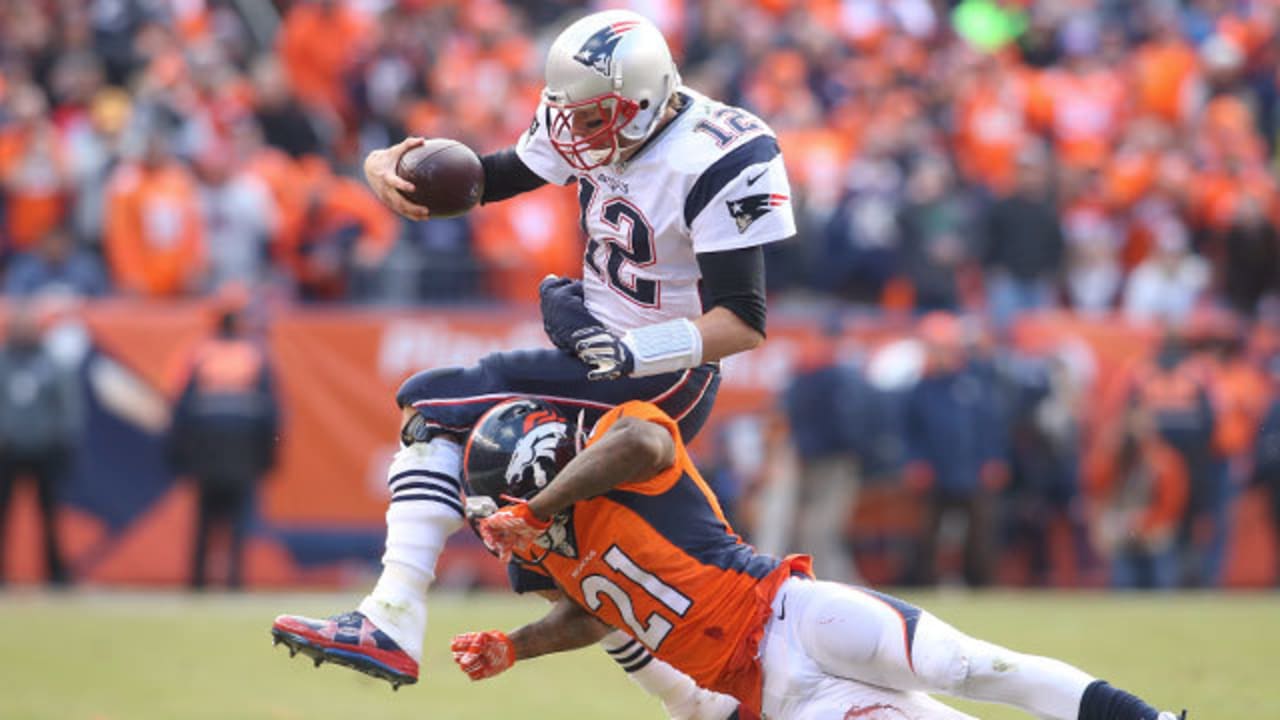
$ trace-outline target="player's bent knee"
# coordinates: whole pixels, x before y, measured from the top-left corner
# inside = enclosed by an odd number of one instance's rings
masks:
[[[984,676],[993,674],[993,666],[998,662],[990,644],[967,636],[925,611],[918,620],[913,651],[914,668],[917,675],[928,690],[963,697],[967,696],[973,684],[983,682]]]
[[[467,369],[460,367],[451,367],[426,370],[415,373],[403,382],[397,391],[395,398],[398,406],[402,408],[412,407],[415,402],[442,396],[444,390],[453,385]]]

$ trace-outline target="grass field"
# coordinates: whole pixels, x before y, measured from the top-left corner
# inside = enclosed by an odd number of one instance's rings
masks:
[[[387,685],[330,665],[316,670],[301,656],[291,661],[283,647],[271,648],[267,629],[273,616],[282,611],[324,614],[351,606],[354,596],[279,595],[79,594],[6,593],[0,594],[0,717],[5,720],[342,719],[482,720],[535,718],[637,720],[662,718],[660,707],[627,682],[623,674],[596,649],[529,662],[483,684],[472,684],[451,664],[447,648],[449,637],[466,629],[511,628],[542,613],[543,602],[498,595],[434,597],[423,681],[393,694]],[[1112,596],[1108,595],[930,594],[908,596],[967,632],[1021,649],[1061,657],[1169,707],[1188,706],[1193,720],[1259,720],[1280,718],[1280,662],[1280,595]],[[1000,720],[1027,717],[1006,708],[958,704],[981,719]]]

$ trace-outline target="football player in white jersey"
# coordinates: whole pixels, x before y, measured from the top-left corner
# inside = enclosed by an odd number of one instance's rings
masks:
[[[583,17],[562,32],[548,51],[544,92],[529,129],[514,146],[481,158],[485,173],[484,202],[497,202],[548,184],[577,183],[582,226],[588,238],[582,281],[550,277],[540,287],[544,326],[556,348],[491,354],[469,368],[430,369],[410,377],[396,395],[402,411],[401,448],[389,470],[390,505],[383,573],[357,610],[321,620],[284,614],[273,623],[273,637],[319,662],[331,661],[389,681],[396,687],[416,681],[427,617],[427,592],[445,539],[462,524],[461,442],[480,416],[495,404],[517,395],[538,397],[589,424],[613,406],[634,399],[651,400],[677,421],[685,438],[695,435],[709,415],[719,382],[718,360],[759,345],[765,338],[764,245],[795,234],[788,182],[776,137],[764,122],[744,110],[719,103],[684,87],[663,36],[648,20],[630,11],[607,11]],[[661,698],[674,717],[724,718],[727,698],[697,690],[692,682],[616,633],[600,642],[641,686]],[[364,166],[371,188],[386,205],[409,219],[428,220],[429,211],[398,194],[412,187],[394,173],[398,158],[423,140],[414,137],[369,155]],[[516,591],[553,591],[546,579],[512,573]]]

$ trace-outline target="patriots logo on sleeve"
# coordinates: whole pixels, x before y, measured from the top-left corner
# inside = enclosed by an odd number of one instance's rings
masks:
[[[606,26],[590,36],[580,49],[572,58],[606,77],[612,77],[612,64],[614,52],[619,41],[624,34],[639,25],[639,21],[633,20],[624,20]]]
[[[726,201],[728,211],[735,221],[740,234],[744,233],[754,221],[766,214],[773,208],[781,206],[789,200],[788,195],[762,193]]]

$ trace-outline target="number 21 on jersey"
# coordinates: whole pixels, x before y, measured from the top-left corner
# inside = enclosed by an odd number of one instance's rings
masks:
[[[581,591],[588,608],[594,612],[600,610],[606,596],[616,606],[624,622],[638,640],[655,653],[674,627],[672,621],[655,610],[642,621],[637,617],[631,592],[603,575],[593,574],[585,577],[581,583]],[[649,596],[678,617],[684,617],[692,606],[692,600],[654,575],[640,567],[616,545],[612,545],[602,558],[606,564],[632,582],[638,590]]]

